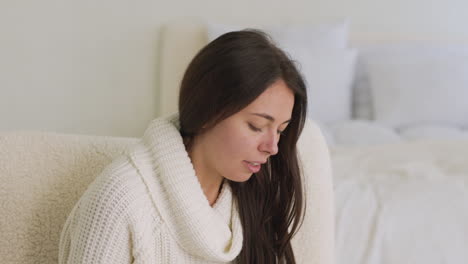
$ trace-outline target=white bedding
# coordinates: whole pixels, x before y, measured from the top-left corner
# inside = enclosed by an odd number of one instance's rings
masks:
[[[332,159],[336,200],[336,239],[339,264],[392,264],[413,263],[436,264],[468,263],[468,140],[457,140],[424,140],[367,146],[332,146],[330,150]]]

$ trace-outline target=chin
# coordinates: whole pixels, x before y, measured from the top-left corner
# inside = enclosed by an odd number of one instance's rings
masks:
[[[251,173],[247,174],[237,175],[235,176],[227,178],[231,181],[235,182],[239,182],[239,183],[248,181],[253,175],[254,174]]]

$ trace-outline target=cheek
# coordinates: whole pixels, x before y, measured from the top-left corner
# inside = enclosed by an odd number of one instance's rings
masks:
[[[247,181],[252,175],[244,165],[243,160],[253,159],[258,156],[256,152],[257,150],[257,145],[258,140],[254,133],[238,126],[231,126],[217,131],[216,136],[213,137],[214,142],[213,147],[210,152],[210,159],[213,165],[213,168],[222,176],[233,181],[240,182]]]
[[[252,153],[256,148],[256,140],[252,133],[241,128],[237,127],[238,128],[230,128],[225,131],[219,139],[224,149],[226,159],[227,158],[236,159],[240,159],[244,160],[245,159],[252,158]]]

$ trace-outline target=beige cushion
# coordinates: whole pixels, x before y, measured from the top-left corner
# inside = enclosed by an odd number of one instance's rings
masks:
[[[72,208],[87,187],[106,165],[119,155],[130,145],[136,143],[137,139],[131,138],[98,137],[92,136],[58,134],[41,132],[25,132],[13,133],[0,133],[0,210],[2,215],[0,219],[0,227],[2,238],[0,242],[0,249],[1,263],[9,264],[47,263],[58,263],[58,245],[61,230],[66,219]]]
[[[301,228],[292,241],[292,246],[294,250],[297,263],[310,264],[331,264],[335,263],[334,218],[334,195],[333,191],[331,162],[329,150],[324,137],[317,123],[308,119],[297,144],[304,175],[304,184],[306,188],[306,197],[307,207],[305,220]]]

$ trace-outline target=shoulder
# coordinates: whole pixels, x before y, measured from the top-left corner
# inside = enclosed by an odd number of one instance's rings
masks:
[[[60,237],[59,254],[59,263],[65,263],[71,260],[89,263],[129,263],[135,246],[130,239],[135,233],[135,226],[142,225],[146,226],[146,221],[141,222],[140,217],[145,210],[149,216],[151,211],[146,209],[151,207],[144,184],[126,156],[120,156],[104,169],[91,184],[76,204],[65,223]]]
[[[140,176],[126,155],[122,155],[117,158],[102,171],[90,185],[77,203],[77,210],[96,213],[112,215],[120,218],[129,216],[135,208],[135,204],[140,204],[148,199],[145,185]]]

